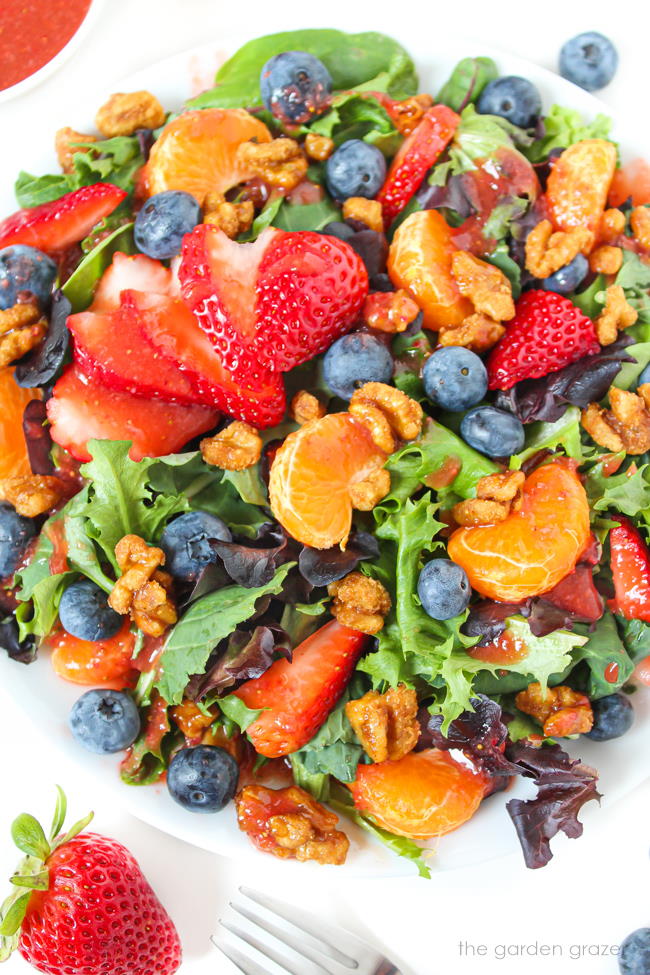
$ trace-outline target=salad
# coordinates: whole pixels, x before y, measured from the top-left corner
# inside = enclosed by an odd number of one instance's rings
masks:
[[[596,770],[569,756],[562,745],[583,734],[602,742],[625,734],[634,720],[632,677],[650,680],[650,195],[644,163],[622,164],[606,117],[587,120],[560,104],[547,108],[528,79],[501,76],[491,58],[467,56],[437,93],[422,93],[410,54],[387,35],[306,29],[246,43],[218,72],[214,86],[171,116],[149,91],[114,94],[96,115],[97,134],[62,129],[55,138],[62,172],[16,179],[17,212],[0,223],[0,508],[1,644],[19,666],[45,655],[60,678],[84,687],[68,718],[79,747],[117,756],[125,784],[165,782],[171,797],[190,813],[219,813],[233,803],[239,826],[260,849],[280,857],[341,864],[349,848],[344,822],[351,819],[428,875],[423,846],[464,823],[519,775],[534,780],[538,795],[505,803],[530,868],[546,864],[555,833],[579,836],[581,806],[598,796]]]

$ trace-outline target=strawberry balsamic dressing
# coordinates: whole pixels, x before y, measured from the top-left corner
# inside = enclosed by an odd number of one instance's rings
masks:
[[[29,77],[50,61],[62,50],[77,31],[84,19],[90,6],[90,0],[2,0],[0,7],[0,90],[6,89]]]

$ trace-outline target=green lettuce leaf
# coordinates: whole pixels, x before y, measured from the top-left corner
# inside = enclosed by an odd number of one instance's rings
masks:
[[[460,113],[468,104],[476,102],[487,84],[498,77],[498,69],[496,63],[490,57],[467,57],[458,62],[449,78],[438,93],[436,101],[445,105]]]
[[[29,590],[22,590],[19,594],[20,599],[27,598],[25,594],[29,591],[29,601],[21,602],[15,612],[19,630],[19,637],[21,641],[31,634],[42,638],[52,630],[58,615],[58,609],[64,590],[74,577],[74,572],[65,572],[45,577],[36,582]]]
[[[531,141],[525,131],[513,125],[501,117],[477,113],[474,105],[468,104],[461,114],[461,120],[449,149],[447,160],[435,166],[429,179],[431,185],[444,186],[450,175],[458,175],[476,168],[476,162],[493,156],[500,147],[507,147],[513,149],[517,146],[525,146]]]
[[[261,715],[262,709],[249,709],[240,698],[233,694],[230,694],[217,699],[214,703],[217,703],[225,720],[224,724],[227,734],[232,737],[233,732],[245,732],[248,727]]]
[[[497,267],[505,274],[510,283],[514,300],[518,299],[521,293],[521,277],[522,271],[519,265],[510,256],[508,247],[505,241],[502,239],[492,253],[486,256],[485,260]]]
[[[611,127],[611,119],[602,114],[598,114],[592,122],[585,122],[580,112],[554,103],[543,120],[544,128],[544,135],[533,142],[524,152],[531,162],[539,162],[546,159],[553,148],[566,148],[579,141],[590,138],[599,138],[608,139]]]
[[[526,445],[521,452],[511,457],[510,468],[517,471],[527,459],[537,452],[544,449],[554,450],[561,446],[568,456],[575,459],[580,463],[583,459],[583,451],[581,441],[580,410],[576,407],[570,406],[562,417],[553,422],[537,421],[526,426]]]
[[[62,291],[71,303],[73,313],[85,310],[92,301],[97,283],[112,262],[114,254],[118,251],[131,255],[137,251],[133,239],[133,222],[118,227],[91,250],[81,261],[62,287]]]
[[[634,670],[634,662],[630,657],[618,633],[615,619],[611,613],[605,613],[591,632],[587,626],[575,625],[575,631],[587,637],[587,642],[574,653],[574,661],[584,661],[588,669],[588,680],[585,690],[588,696],[594,700],[614,693],[627,683]],[[615,680],[611,671],[611,664],[616,664],[618,668]]]
[[[329,196],[315,203],[305,204],[293,204],[286,202],[277,212],[273,222],[274,227],[288,231],[305,231],[309,230],[316,231],[320,230],[329,223],[341,219],[341,210]]]
[[[623,287],[627,300],[637,311],[639,316],[637,325],[650,323],[650,265],[642,261],[633,251],[623,250],[623,264],[615,279],[615,283]],[[647,342],[647,337],[642,340]]]
[[[592,509],[596,511],[605,511],[613,509],[631,517],[646,516],[644,512],[650,512],[650,466],[644,463],[635,473],[629,475],[627,471],[607,477],[602,473],[602,464],[595,464],[588,473],[585,479],[585,485]]]
[[[650,625],[640,620],[629,620],[617,614],[615,619],[619,635],[629,656],[635,664],[638,663],[650,654]]]
[[[335,97],[330,110],[312,123],[305,130],[331,138],[337,146],[350,139],[359,139],[376,146],[388,157],[394,156],[403,139],[385,109],[381,105],[377,99],[370,96],[350,92]]]

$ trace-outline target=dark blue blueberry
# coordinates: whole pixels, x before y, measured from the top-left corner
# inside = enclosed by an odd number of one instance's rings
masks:
[[[59,607],[59,616],[61,624],[67,632],[81,640],[98,641],[109,639],[117,633],[123,622],[123,617],[112,609],[108,604],[106,592],[89,579],[81,579],[68,587],[62,595]]]
[[[473,448],[490,457],[507,457],[518,452],[523,448],[525,439],[524,428],[520,420],[512,414],[492,406],[479,406],[469,411],[462,420],[460,431],[462,438]]]
[[[483,90],[477,104],[477,111],[481,114],[489,114],[499,116],[519,127],[528,128],[534,125],[541,113],[542,107],[541,97],[536,87],[527,79],[517,76],[503,76],[489,83]]]
[[[231,532],[221,519],[204,511],[193,511],[182,515],[169,523],[166,527],[161,538],[160,545],[166,556],[165,568],[175,577],[188,581],[194,581],[205,566],[216,561],[218,557],[210,545],[209,538],[227,542],[233,541]]]
[[[567,41],[561,49],[559,59],[560,74],[568,80],[588,91],[595,91],[605,87],[612,79],[618,67],[618,53],[611,41],[603,35],[593,30],[579,34]]]
[[[57,265],[50,257],[33,247],[19,244],[0,249],[0,310],[11,308],[17,303],[19,292],[30,291],[36,298],[41,306],[47,308],[54,283],[57,276]]]
[[[134,239],[139,250],[151,258],[162,260],[172,258],[180,253],[183,237],[188,233],[201,221],[201,211],[199,205],[192,195],[183,191],[169,190],[150,196],[139,212],[134,223]]]
[[[372,381],[387,383],[392,379],[394,364],[390,352],[383,342],[370,334],[360,332],[346,335],[335,341],[325,354],[323,362],[323,373],[325,381],[334,394],[346,400],[350,399],[356,389],[365,383]]]
[[[358,139],[352,139],[343,142],[328,159],[326,164],[325,175],[328,190],[335,199],[343,201],[350,197],[364,197],[370,199],[375,196],[383,184],[386,173],[386,163],[382,152],[376,147]]]
[[[359,255],[363,261],[370,279],[374,279],[377,275],[382,274],[386,269],[389,247],[385,234],[368,228],[364,228],[354,234],[348,242],[349,246]]]
[[[628,697],[621,693],[615,693],[593,701],[592,706],[594,718],[594,723],[591,731],[585,736],[596,741],[606,741],[620,737],[630,729],[634,720],[634,710]]]
[[[471,587],[466,573],[460,566],[448,559],[434,559],[423,567],[418,578],[417,591],[424,610],[432,619],[443,620],[450,619],[465,611],[471,596]]]
[[[321,232],[326,235],[332,236],[338,239],[349,243],[351,239],[355,234],[355,230],[347,223],[339,221],[333,221],[324,226]]]
[[[329,107],[332,79],[325,65],[316,57],[310,53],[299,51],[288,51],[276,55],[267,61],[263,67],[260,76],[260,88],[262,100],[266,108],[284,124],[304,124],[322,114]]]
[[[230,802],[236,793],[239,777],[239,769],[237,763],[227,751],[216,746],[201,745],[194,747],[185,748],[176,753],[169,766],[167,777],[167,787],[173,799],[188,811],[202,813],[212,813],[220,811]]]
[[[570,263],[564,266],[550,276],[542,280],[541,285],[542,289],[562,295],[568,295],[576,290],[589,272],[589,264],[587,258],[582,254],[578,254]]]
[[[487,390],[488,384],[487,370],[479,356],[464,347],[447,346],[434,351],[424,365],[422,376],[424,388],[427,395],[434,403],[443,409],[455,412],[465,410],[482,400]]]
[[[646,383],[650,383],[650,363],[643,370],[639,376],[637,382],[637,387]]]
[[[650,971],[650,927],[638,929],[628,936],[622,943],[619,950],[618,963],[621,975],[648,975]]]
[[[20,516],[10,504],[0,503],[0,578],[4,578],[14,573],[27,546],[36,533],[35,523],[30,519]]]
[[[69,726],[75,739],[86,749],[97,754],[109,754],[121,751],[130,746],[139,735],[141,722],[137,707],[132,698],[126,692],[108,689],[93,689],[84,694],[74,703],[69,716]]]

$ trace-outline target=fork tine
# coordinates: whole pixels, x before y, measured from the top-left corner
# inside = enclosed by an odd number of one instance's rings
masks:
[[[375,951],[359,938],[340,928],[316,919],[307,912],[255,890],[244,886],[239,888],[241,894],[285,920],[302,932],[312,937],[326,955],[350,969],[359,968],[359,962],[355,955],[367,955]]]
[[[311,947],[307,941],[298,941],[292,932],[270,922],[259,913],[249,909],[238,903],[230,902],[230,907],[244,917],[253,924],[261,928],[297,953],[313,962],[323,975],[337,975],[340,970],[340,964],[336,958],[331,959],[337,968],[337,973],[333,972],[331,968],[324,967],[323,952]],[[344,966],[349,969],[349,965]],[[341,955],[342,959],[346,957]]]
[[[266,958],[271,960],[289,975],[332,975],[319,965],[313,966],[303,957],[296,964],[283,953],[276,950],[271,944],[261,940],[245,929],[221,919],[220,924],[233,935],[259,952]]]
[[[215,948],[228,958],[242,975],[269,975],[268,971],[259,966],[258,964],[242,954],[239,950],[225,943],[220,943],[211,935],[211,941]]]

